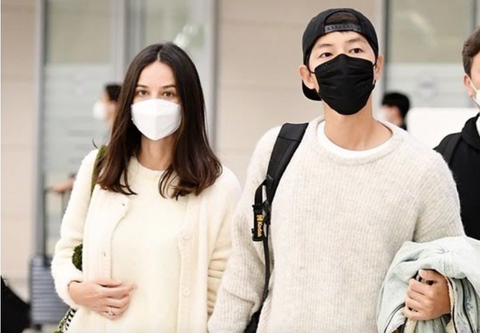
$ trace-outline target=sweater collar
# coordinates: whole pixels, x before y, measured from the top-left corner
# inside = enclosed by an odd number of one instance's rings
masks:
[[[388,155],[399,147],[401,142],[404,140],[404,136],[408,134],[398,127],[386,122],[380,122],[392,131],[392,136],[389,143],[386,148],[365,157],[354,158],[354,159],[342,157],[330,151],[321,145],[318,139],[318,134],[317,132],[319,123],[324,121],[324,117],[318,117],[310,122],[306,132],[304,141],[308,142],[309,146],[310,146],[319,153],[336,163],[347,165],[359,165],[374,162]]]
[[[477,127],[477,122],[479,119],[480,114],[475,117],[469,119],[466,123],[462,131],[462,138],[467,144],[471,146],[477,150],[480,150],[480,136]]]

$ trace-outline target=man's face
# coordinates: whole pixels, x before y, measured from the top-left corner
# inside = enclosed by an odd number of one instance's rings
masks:
[[[300,68],[300,73],[305,84],[309,88],[319,91],[319,86],[314,73],[316,67],[333,59],[340,54],[344,54],[351,57],[364,59],[370,61],[372,65],[376,62],[376,65],[374,69],[374,79],[379,80],[383,64],[383,58],[380,54],[375,62],[375,53],[365,37],[358,33],[351,31],[346,32],[335,32],[329,33],[319,38],[313,47],[309,57],[308,68],[303,64]]]
[[[473,57],[472,62],[471,71],[470,76],[469,76],[465,74],[464,79],[464,84],[467,90],[468,95],[472,98],[475,98],[476,94],[475,89],[471,86],[473,82],[474,87],[478,90],[480,90],[480,53],[478,53]]]

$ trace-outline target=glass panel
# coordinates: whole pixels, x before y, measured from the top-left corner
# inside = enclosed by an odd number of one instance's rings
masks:
[[[475,4],[473,0],[458,0],[452,8],[452,2],[448,0],[426,0],[422,1],[406,0],[392,0],[388,2],[387,56],[386,77],[386,91],[397,90],[407,93],[412,100],[412,106],[417,107],[470,106],[471,104],[463,89],[462,81],[463,71],[461,53],[463,43],[473,29],[475,16],[474,12]]]
[[[44,65],[43,96],[43,167],[45,185],[46,189],[65,180],[77,171],[84,156],[94,148],[93,141],[98,145],[104,143],[108,136],[108,131],[104,123],[93,119],[92,112],[93,103],[100,98],[104,84],[110,81],[114,74],[111,57],[112,51],[112,37],[111,0],[48,0],[46,16],[46,61]],[[68,198],[46,192],[45,211],[45,218],[47,230],[46,251],[51,254],[59,234],[61,217]]]

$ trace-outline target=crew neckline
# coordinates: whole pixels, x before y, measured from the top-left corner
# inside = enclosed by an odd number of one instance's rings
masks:
[[[157,176],[162,174],[166,171],[164,170],[155,170],[148,168],[140,163],[140,162],[136,156],[133,156],[132,159],[135,165],[137,170],[143,173],[145,173],[153,176]]]
[[[374,162],[388,155],[392,152],[396,150],[405,139],[406,132],[392,124],[382,121],[376,120],[392,131],[392,137],[387,141],[388,143],[386,146],[379,150],[374,151],[373,153],[366,156],[362,156],[355,158],[346,158],[338,155],[326,148],[318,141],[318,132],[319,124],[325,121],[323,117],[318,117],[310,122],[305,134],[304,141],[308,143],[311,148],[319,154],[335,163],[345,165],[360,165]],[[381,147],[379,146],[375,148]]]
[[[350,150],[339,146],[329,139],[325,132],[325,121],[318,122],[317,132],[318,140],[326,149],[342,158],[352,158],[352,159],[364,157],[372,155],[382,150],[387,148],[391,143],[393,136],[393,131],[391,137],[386,141],[378,146],[370,149],[364,150]]]

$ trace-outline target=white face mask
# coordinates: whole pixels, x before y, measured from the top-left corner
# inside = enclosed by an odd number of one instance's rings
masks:
[[[98,101],[94,103],[93,108],[93,115],[94,119],[103,121],[106,119],[107,113],[107,106],[102,101]]]
[[[470,80],[470,84],[471,88],[475,91],[475,95],[473,99],[480,108],[480,94],[479,92],[474,85],[471,79]],[[476,123],[477,131],[480,135],[480,117],[479,116]]]
[[[475,91],[475,96],[473,98],[477,105],[480,106],[480,94],[479,92],[473,83],[471,79],[469,79],[471,88]]]
[[[149,99],[147,100],[135,103],[131,107],[132,121],[142,134],[151,140],[156,141],[166,137],[174,133],[180,126],[182,117],[181,110],[181,106],[178,104],[160,99]]]

